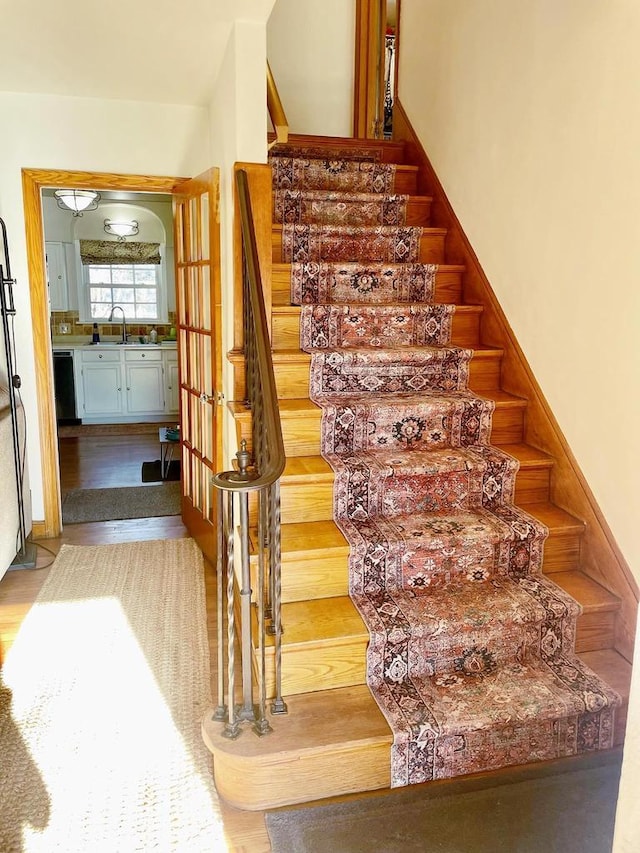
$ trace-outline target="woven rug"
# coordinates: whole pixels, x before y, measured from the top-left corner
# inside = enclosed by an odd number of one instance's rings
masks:
[[[177,482],[166,482],[161,485],[140,486],[134,487],[71,490],[65,497],[62,506],[62,518],[64,524],[177,515],[181,514],[181,484]]]
[[[368,628],[367,681],[394,733],[391,761],[393,787],[608,748],[612,745],[614,710],[621,700],[574,653],[575,625],[580,606],[541,572],[545,527],[513,504],[518,462],[489,443],[494,404],[468,390],[470,351],[450,344],[453,307],[431,304],[437,267],[418,264],[422,228],[399,225],[334,225],[306,204],[295,223],[282,226],[283,258],[292,262],[292,302],[301,304],[301,347],[311,354],[310,396],[322,409],[321,453],[335,471],[334,518],[350,545],[349,592]]]
[[[192,539],[84,547],[63,546],[36,601],[24,621],[3,665],[0,712],[0,849],[5,853],[72,853],[128,851],[199,851],[226,850],[209,754],[200,737],[201,717],[211,701],[207,629],[202,556]]]

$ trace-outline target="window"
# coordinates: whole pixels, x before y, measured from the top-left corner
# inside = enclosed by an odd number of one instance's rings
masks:
[[[163,319],[161,292],[159,277],[161,266],[154,264],[122,264],[90,264],[84,266],[85,283],[88,294],[89,317],[93,320],[108,319],[113,305],[119,305],[124,309],[127,320],[156,321]]]

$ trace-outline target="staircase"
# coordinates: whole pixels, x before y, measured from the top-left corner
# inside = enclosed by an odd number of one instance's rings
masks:
[[[261,738],[248,731],[235,741],[225,740],[219,722],[204,721],[204,738],[214,755],[215,782],[221,796],[234,806],[255,810],[390,786],[391,731],[366,685],[365,660],[369,634],[348,594],[348,545],[333,519],[333,470],[320,454],[320,410],[309,398],[310,356],[300,349],[300,308],[290,305],[290,265],[282,261],[282,225],[272,225],[272,349],[287,463],[281,482],[282,540],[282,688],[289,714],[272,718],[273,733]],[[490,442],[519,461],[514,503],[548,527],[542,570],[583,607],[577,623],[576,649],[581,659],[624,698],[616,717],[615,744],[623,743],[630,665],[615,649],[617,615],[621,606],[621,599],[583,571],[585,523],[553,503],[550,496],[555,459],[525,441],[528,400],[503,390],[504,350],[483,342],[483,304],[465,304],[465,265],[447,262],[447,230],[430,226],[431,198],[418,194],[418,167],[404,164],[404,144],[366,141],[366,148],[381,151],[383,162],[397,163],[395,192],[411,195],[407,210],[407,224],[424,226],[419,261],[438,264],[433,302],[455,304],[450,343],[473,350],[468,388],[495,403]],[[241,401],[229,404],[236,422],[238,439],[250,439],[250,413]],[[235,379],[234,400],[244,399],[244,369],[242,353],[230,353]],[[311,139],[313,146],[357,147],[359,141]],[[267,645],[267,660],[273,657],[273,646]]]

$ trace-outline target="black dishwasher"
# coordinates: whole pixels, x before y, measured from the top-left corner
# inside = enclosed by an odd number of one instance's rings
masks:
[[[74,372],[74,357],[73,350],[53,350],[54,381],[57,424],[62,425],[75,425],[81,422],[77,416],[76,407]]]

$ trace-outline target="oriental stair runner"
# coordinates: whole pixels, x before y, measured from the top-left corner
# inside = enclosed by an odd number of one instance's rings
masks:
[[[575,627],[581,606],[541,572],[546,527],[513,503],[518,461],[490,443],[494,403],[467,389],[472,350],[450,345],[453,305],[433,304],[436,265],[419,262],[423,227],[411,223],[412,198],[394,193],[395,166],[377,161],[375,149],[362,153],[281,147],[272,156],[275,220],[282,224],[282,260],[291,263],[291,299],[301,307],[301,348],[311,354],[310,397],[322,409],[321,452],[335,473],[334,517],[350,546],[349,593],[368,629],[367,682],[393,733],[391,780],[397,786],[612,747],[614,710],[621,699],[574,655]]]

